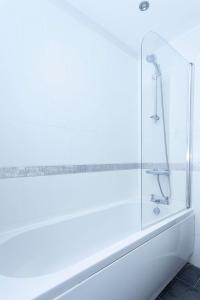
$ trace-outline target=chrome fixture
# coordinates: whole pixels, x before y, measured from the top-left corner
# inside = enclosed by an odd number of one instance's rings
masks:
[[[169,198],[168,197],[162,198],[158,198],[154,196],[156,195],[152,194],[151,197],[151,201],[157,204],[168,205],[169,205]]]
[[[154,120],[156,122],[160,120],[160,117],[156,114],[154,114],[149,117]]]
[[[165,204],[167,205],[169,204],[169,200],[171,197],[172,192],[171,191],[171,187],[169,157],[168,153],[167,136],[166,130],[165,109],[164,105],[163,84],[162,75],[160,67],[154,54],[151,54],[146,56],[146,61],[154,66],[154,73],[153,78],[155,81],[155,93],[154,114],[149,118],[152,118],[156,123],[160,118],[157,112],[158,105],[158,101],[160,98],[161,111],[161,115],[163,131],[163,138],[165,154],[166,168],[166,170],[159,170],[157,169],[149,170],[145,173],[155,175],[157,179],[157,183],[159,187],[160,192],[163,198],[164,199],[158,199],[153,195],[151,195],[151,201],[161,204]],[[168,195],[165,194],[162,187],[160,180],[160,176],[163,176],[161,175],[166,175],[168,179],[168,186],[169,190]]]
[[[149,9],[150,5],[151,4],[147,1],[142,1],[139,6],[139,9],[142,11],[147,11]]]
[[[193,109],[194,91],[194,75],[195,67],[193,63],[189,63],[189,77],[188,75],[189,81],[189,94],[188,109],[187,128],[187,148],[186,163],[187,161],[186,170],[186,202],[187,208],[190,208],[191,206],[191,170],[192,150],[192,113]]]
[[[160,213],[160,208],[159,207],[155,207],[153,210],[153,212],[157,217]]]
[[[154,169],[149,169],[151,170],[147,170],[146,173],[149,174],[157,176],[160,175],[164,175],[169,176],[169,171],[168,170]]]
[[[160,193],[161,191],[162,198],[157,197],[153,194],[151,194],[151,201],[155,203],[160,204],[169,205],[169,197],[171,197],[171,192],[170,175],[169,170],[155,169],[149,169],[151,170],[146,170],[146,174],[150,174],[151,175],[156,176],[158,185],[159,187]],[[170,196],[166,196],[163,191],[162,186],[160,180],[160,176],[168,176],[169,188],[170,192]]]
[[[161,75],[161,73],[159,65],[157,64],[156,57],[154,54],[151,54],[146,57],[147,62],[153,64],[155,68],[155,73],[152,77],[155,83],[155,93],[154,110],[154,114],[149,117],[154,120],[155,123],[160,120],[160,116],[158,114],[158,77],[162,76]]]
[[[152,63],[154,66],[156,71],[155,75],[159,76],[157,77],[161,76],[161,73],[160,68],[157,62],[156,58],[157,57],[153,54],[149,55],[146,57],[146,59],[148,63]]]

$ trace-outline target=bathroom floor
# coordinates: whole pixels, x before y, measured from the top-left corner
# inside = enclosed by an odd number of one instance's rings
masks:
[[[200,300],[200,269],[190,264],[187,264],[177,275],[172,281],[158,297],[156,300]]]

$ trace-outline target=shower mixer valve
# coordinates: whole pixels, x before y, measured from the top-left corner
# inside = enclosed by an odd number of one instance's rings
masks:
[[[167,176],[169,180],[170,173],[168,169],[159,169],[153,168],[155,169],[146,170],[146,174],[147,174],[151,175],[156,176],[157,181],[162,197],[157,197],[153,194],[151,194],[151,202],[153,202],[157,204],[169,205],[169,201],[171,194],[171,188],[170,191],[170,197],[169,195],[165,195],[162,188],[160,181],[160,176]]]
[[[169,205],[169,198],[168,197],[162,198],[158,198],[154,196],[156,195],[152,194],[151,195],[151,202],[153,202],[157,204]]]

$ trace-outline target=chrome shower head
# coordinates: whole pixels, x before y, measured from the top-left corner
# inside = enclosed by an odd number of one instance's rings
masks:
[[[156,56],[153,54],[149,55],[147,55],[146,59],[148,63],[156,63]]]
[[[156,56],[153,54],[148,55],[146,57],[146,61],[149,63],[153,64],[155,68],[155,71],[157,76],[161,76],[161,73],[160,68],[157,62]]]

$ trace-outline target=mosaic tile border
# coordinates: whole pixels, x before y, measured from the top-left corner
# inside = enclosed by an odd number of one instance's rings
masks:
[[[71,165],[66,165],[44,166],[38,166],[16,167],[0,167],[0,179],[14,178],[31,177],[42,176],[61,175],[72,174],[85,173],[100,172],[117,171],[136,170],[141,168],[141,163],[116,163],[112,164],[93,164]],[[162,163],[142,163],[142,169],[159,168],[163,169],[166,168],[166,164]],[[171,169],[175,170],[186,171],[186,164],[171,164]],[[200,165],[198,169],[200,171]],[[193,169],[197,171],[197,168]]]
[[[138,169],[138,164],[136,163],[122,163],[120,164],[102,164],[80,165],[69,165],[47,166],[41,166],[19,167],[6,167],[0,168],[0,179],[12,178],[25,177],[48,176],[53,175],[58,175],[73,174],[82,173],[101,172],[112,171],[129,170]]]

